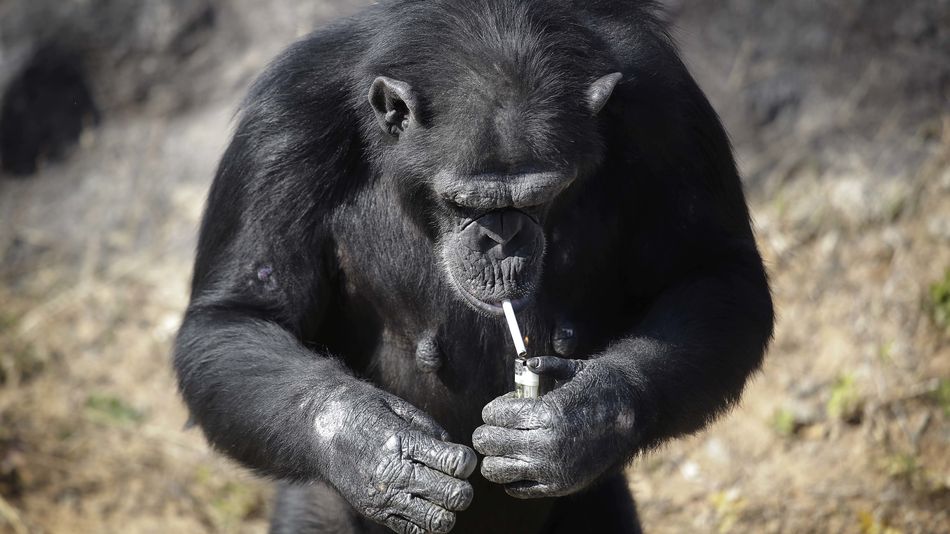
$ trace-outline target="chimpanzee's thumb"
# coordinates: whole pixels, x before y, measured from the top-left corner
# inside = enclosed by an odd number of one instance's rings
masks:
[[[551,377],[559,381],[563,381],[571,379],[580,370],[582,363],[578,360],[568,359],[552,356],[542,356],[531,358],[527,360],[527,365],[530,370],[537,374]]]

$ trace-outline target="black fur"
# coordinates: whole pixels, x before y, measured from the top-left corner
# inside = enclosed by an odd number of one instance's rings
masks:
[[[632,456],[667,439],[698,430],[737,401],[748,377],[759,366],[772,331],[772,303],[728,140],[714,111],[683,65],[649,2],[558,0],[405,0],[384,2],[295,43],[253,85],[212,187],[201,231],[190,305],[177,341],[175,360],[181,392],[212,445],[264,475],[285,480],[274,518],[274,531],[364,531],[373,521],[406,531],[505,532],[562,532],[600,517],[630,517],[602,531],[636,531],[635,510],[616,474]],[[531,364],[558,377],[564,385],[536,401],[494,400],[512,389],[512,345],[503,320],[487,311],[496,297],[524,300],[518,316],[534,357],[555,354],[579,360],[541,359]],[[454,247],[472,223],[493,230],[484,213],[509,213],[516,209],[543,228],[543,241],[530,240],[518,250],[458,260]],[[536,193],[541,175],[560,180],[543,205],[520,205],[516,184]],[[623,75],[602,111],[590,101],[592,84],[615,71]],[[466,266],[498,267],[484,279],[460,276]],[[477,475],[471,448],[474,443],[488,457]]]

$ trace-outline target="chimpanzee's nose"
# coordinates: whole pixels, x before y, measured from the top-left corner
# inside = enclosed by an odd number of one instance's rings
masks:
[[[521,247],[531,241],[531,236],[525,236],[533,232],[524,232],[525,227],[534,223],[523,213],[517,210],[508,209],[490,212],[482,216],[471,223],[461,232],[460,238],[464,246],[469,249],[484,254],[501,259],[515,254]]]

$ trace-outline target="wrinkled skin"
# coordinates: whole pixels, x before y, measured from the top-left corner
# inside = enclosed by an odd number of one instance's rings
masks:
[[[333,484],[354,507],[366,516],[400,533],[449,532],[455,524],[455,512],[465,510],[471,502],[473,495],[472,485],[465,481],[476,467],[476,456],[470,448],[449,442],[449,434],[428,416],[397,397],[380,393],[360,383],[336,391],[327,402],[333,407],[322,412],[315,421],[318,439],[318,449],[327,460],[323,470],[324,478]]]
[[[508,209],[490,212],[475,220],[463,222],[462,230],[447,239],[443,254],[444,262],[447,267],[448,275],[461,296],[478,310],[496,315],[502,299],[514,300],[516,309],[522,308],[524,301],[531,297],[541,276],[541,271],[538,267],[544,254],[545,244],[542,228],[531,216],[516,210]]]
[[[504,486],[509,495],[520,498],[557,497],[573,493],[587,486],[596,478],[625,459],[634,439],[633,433],[635,418],[632,392],[605,360],[571,360],[548,356],[529,359],[528,365],[535,373],[556,379],[557,388],[539,398],[520,399],[509,393],[494,400],[482,410],[484,425],[474,431],[473,440],[474,448],[484,456],[480,471],[486,479]]]

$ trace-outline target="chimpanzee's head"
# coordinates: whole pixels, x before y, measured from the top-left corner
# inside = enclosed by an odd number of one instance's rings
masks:
[[[398,181],[407,210],[423,220],[450,283],[465,301],[483,313],[502,314],[501,301],[508,298],[517,308],[529,302],[540,282],[546,246],[545,221],[552,204],[577,180],[589,175],[601,160],[603,149],[597,116],[621,78],[604,59],[591,56],[597,48],[582,35],[546,26],[530,13],[514,13],[510,20],[468,21],[461,17],[441,25],[431,21],[422,31],[437,31],[445,35],[445,50],[423,53],[410,62],[398,63],[373,80],[367,94],[388,150],[384,158],[390,174]]]

